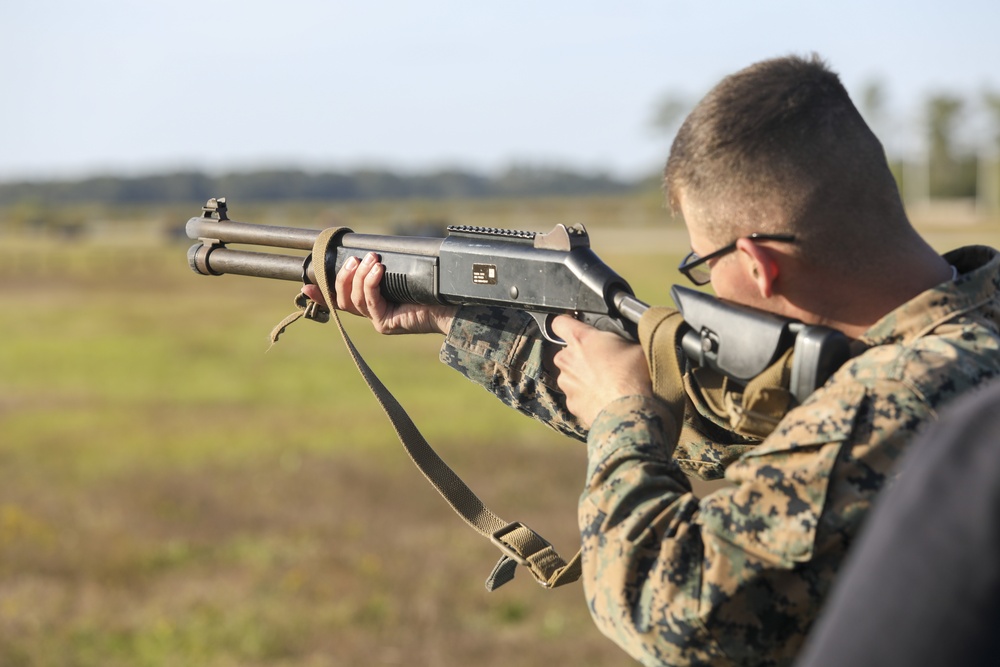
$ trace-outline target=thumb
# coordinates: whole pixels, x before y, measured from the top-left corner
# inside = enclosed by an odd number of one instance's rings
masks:
[[[552,332],[564,341],[569,341],[570,338],[577,339],[587,330],[591,327],[568,315],[559,315],[553,319],[551,324]]]

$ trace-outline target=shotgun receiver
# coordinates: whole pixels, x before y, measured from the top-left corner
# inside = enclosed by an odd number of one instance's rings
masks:
[[[565,313],[600,329],[636,341],[638,322],[649,306],[635,297],[629,284],[592,252],[587,231],[580,225],[569,227],[560,224],[547,233],[449,225],[446,237],[415,237],[360,234],[346,231],[326,254],[327,274],[334,275],[349,258],[376,252],[386,269],[380,289],[387,300],[398,303],[499,306],[527,311],[535,318],[544,338],[559,344],[549,325],[554,316]],[[742,384],[759,374],[791,347],[795,348],[791,391],[800,403],[849,357],[847,337],[827,327],[811,326],[759,310],[730,303],[691,289],[674,285],[671,294],[686,323],[680,351],[690,364],[709,367]],[[311,253],[319,231],[229,221],[225,198],[209,199],[200,216],[188,220],[186,234],[199,242],[188,250],[189,267],[201,275],[234,274],[315,283]],[[310,252],[304,256],[230,249],[226,244],[246,244]]]

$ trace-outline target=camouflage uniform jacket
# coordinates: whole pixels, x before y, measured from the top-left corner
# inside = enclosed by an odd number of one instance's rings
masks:
[[[585,595],[599,629],[645,665],[782,665],[792,662],[871,503],[914,433],[947,402],[1000,372],[1000,256],[989,247],[967,247],[945,255],[961,276],[924,292],[883,317],[862,338],[871,348],[845,365],[802,405],[789,412],[770,436],[729,465],[725,477],[732,485],[698,499],[672,454],[675,443],[665,441],[671,416],[656,399],[625,397],[605,407],[587,435],[563,410],[529,319],[506,312],[480,308],[464,310],[442,348],[442,359],[496,394],[504,402],[574,437],[588,437],[588,480],[579,505]]]

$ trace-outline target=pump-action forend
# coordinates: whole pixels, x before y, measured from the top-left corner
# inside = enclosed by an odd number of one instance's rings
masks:
[[[327,275],[335,275],[349,258],[375,252],[386,269],[380,287],[387,300],[398,303],[501,306],[531,312],[546,339],[559,343],[549,327],[552,317],[565,313],[593,326],[635,341],[639,319],[649,306],[635,297],[629,284],[591,250],[589,236],[581,224],[570,227],[560,224],[547,233],[449,225],[446,237],[414,237],[344,232],[326,255]],[[811,326],[759,310],[726,302],[695,290],[674,285],[671,294],[686,323],[681,350],[692,364],[710,367],[743,384],[764,370],[794,345],[795,349],[790,390],[800,403],[849,357],[847,339],[842,333],[825,327]],[[191,269],[202,275],[234,274],[315,283],[310,254],[320,231],[229,221],[225,198],[209,199],[200,217],[191,218],[186,225],[187,236],[200,241],[187,252]],[[231,249],[226,244],[244,244],[308,252],[305,256]]]

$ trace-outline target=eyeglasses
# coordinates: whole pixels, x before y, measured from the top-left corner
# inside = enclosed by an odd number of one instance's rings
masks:
[[[703,257],[692,251],[683,260],[678,267],[678,270],[696,285],[707,285],[711,280],[711,268],[707,265],[708,261],[725,255],[735,250],[739,239],[726,246],[710,253]],[[769,234],[753,233],[739,238],[745,238],[756,241],[769,241],[794,242],[795,236],[791,234]]]

